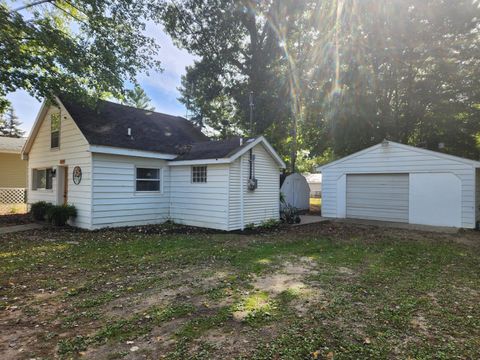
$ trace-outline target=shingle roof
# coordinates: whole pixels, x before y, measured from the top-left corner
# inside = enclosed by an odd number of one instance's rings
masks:
[[[192,145],[184,148],[184,153],[177,157],[174,161],[194,160],[209,159],[214,159],[227,158],[234,153],[238,152],[241,148],[247,144],[247,141],[243,141],[243,146],[239,137],[230,138],[230,139],[214,141],[206,141],[192,144]]]
[[[203,134],[193,123],[184,118],[140,109],[106,101],[99,100],[95,107],[81,104],[70,100],[64,97],[59,98],[87,140],[91,145],[97,145],[174,154],[180,154],[184,151],[183,146],[195,143],[208,141],[208,137]],[[127,129],[131,128],[132,136],[128,136]]]
[[[21,153],[21,151],[27,139],[25,138],[19,138],[5,137],[1,136],[0,139],[0,152],[17,153]]]

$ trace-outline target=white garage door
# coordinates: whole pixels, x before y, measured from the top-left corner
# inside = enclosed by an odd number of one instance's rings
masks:
[[[346,196],[346,213],[347,218],[367,219],[408,223],[409,217],[409,174],[353,174],[347,175]]]

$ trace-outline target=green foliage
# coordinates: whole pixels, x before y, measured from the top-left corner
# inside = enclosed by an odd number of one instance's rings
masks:
[[[299,210],[295,207],[294,206],[287,203],[284,197],[283,193],[281,193],[281,200],[280,198],[281,206],[281,210],[280,215],[281,221],[285,223],[290,224],[300,223],[301,220],[299,214]]]
[[[182,78],[181,100],[192,114],[192,120],[201,125],[207,125],[218,131],[223,137],[238,133],[250,135],[264,134],[282,154],[288,154],[292,145],[291,136],[293,130],[292,121],[297,115],[296,100],[292,95],[292,78],[288,72],[290,59],[285,54],[283,40],[287,40],[291,30],[295,30],[295,23],[306,9],[306,2],[294,0],[267,2],[204,1],[199,8],[197,0],[187,0],[180,4],[167,2],[161,14],[166,30],[180,46],[199,57],[193,66],[188,67],[186,75]],[[252,131],[250,131],[249,108],[249,95],[252,90],[254,94],[254,118]],[[286,39],[279,39],[278,32],[285,34]]]
[[[140,71],[159,68],[159,62],[154,59],[159,47],[154,40],[144,34],[145,21],[152,18],[156,11],[156,5],[147,0],[131,1],[105,1],[75,0],[63,2],[45,0],[31,3],[17,8],[19,2],[13,2],[11,8],[5,3],[0,3],[0,51],[2,55],[0,59],[0,110],[5,109],[8,105],[5,95],[18,89],[22,89],[38,99],[46,97],[51,100],[59,93],[69,93],[78,98],[87,98],[91,95],[101,96],[106,93],[110,93],[117,97],[123,97],[125,80],[136,84],[135,77]]]
[[[182,81],[181,100],[193,115],[192,119],[201,125],[210,125],[224,137],[234,133],[249,133],[249,117],[248,94],[253,90],[255,99],[255,117],[253,134],[264,134],[293,168],[311,172],[314,162],[323,160],[326,154],[331,158],[343,156],[387,139],[437,150],[440,142],[445,144],[444,152],[475,158],[480,155],[476,139],[480,133],[480,72],[480,39],[478,35],[478,2],[469,0],[450,1],[438,0],[355,0],[320,2],[313,0],[242,2],[223,0],[210,0],[199,3],[195,0],[186,0],[181,3],[167,2],[160,13],[166,29],[179,46],[198,56],[198,60],[188,70]],[[300,159],[296,165],[296,154],[300,151]]]
[[[50,203],[43,201],[38,201],[40,202],[36,202],[31,205],[30,212],[35,220],[41,221],[45,220],[48,211],[53,205]]]
[[[65,204],[61,205],[51,206],[47,208],[46,215],[47,221],[51,223],[56,226],[64,226],[70,218],[73,218],[77,216],[77,211],[74,205]]]
[[[135,107],[139,109],[154,111],[156,109],[150,104],[151,100],[140,86],[136,85],[133,90],[129,90],[123,102],[123,104]]]
[[[19,138],[23,136],[25,132],[18,127],[22,124],[15,113],[13,107],[9,107],[4,114],[0,112],[0,136],[5,136],[10,137]]]

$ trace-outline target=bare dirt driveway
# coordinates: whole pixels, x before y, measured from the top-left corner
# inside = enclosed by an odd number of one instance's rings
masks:
[[[246,235],[187,230],[170,225],[137,231],[113,231],[37,230],[0,236],[0,359],[84,358],[89,359],[348,359],[356,358],[480,359],[480,234],[472,231],[446,234],[411,231],[350,224],[325,222],[292,228],[284,228]]]

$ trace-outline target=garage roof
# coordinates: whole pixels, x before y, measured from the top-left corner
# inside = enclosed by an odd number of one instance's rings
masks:
[[[385,140],[383,142],[370,147],[347,156],[337,160],[316,168],[317,171],[322,171],[322,170],[338,164],[377,149],[383,146],[394,146],[398,147],[412,151],[423,153],[441,158],[447,159],[470,165],[476,168],[480,168],[480,161],[477,161],[456,156],[425,149],[407,145],[391,141]]]

